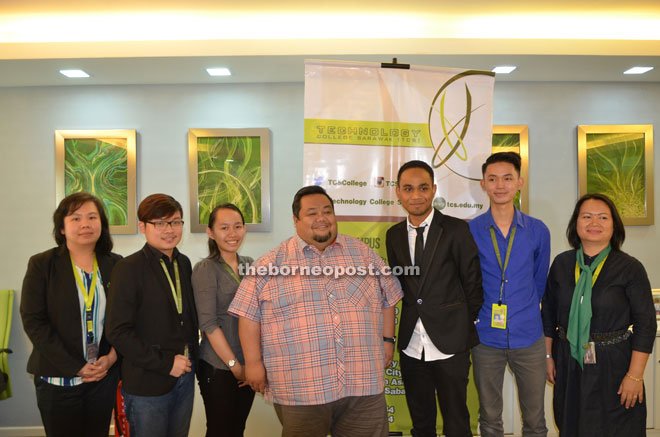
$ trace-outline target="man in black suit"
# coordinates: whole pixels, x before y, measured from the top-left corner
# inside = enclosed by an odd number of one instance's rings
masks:
[[[389,229],[386,238],[388,259],[391,267],[419,266],[420,275],[399,276],[404,294],[398,337],[401,371],[406,393],[406,399],[413,423],[412,437],[436,436],[436,395],[444,421],[444,436],[471,436],[470,421],[466,401],[471,348],[479,343],[474,323],[483,303],[482,279],[477,249],[466,222],[443,214],[433,208],[432,203],[437,189],[432,168],[423,161],[409,161],[398,170],[396,193],[402,205],[409,215],[407,219]]]
[[[138,207],[139,228],[146,238],[146,244],[142,249],[117,263],[112,274],[106,325],[107,335],[123,358],[121,368],[122,388],[131,437],[154,436],[188,436],[194,396],[194,363],[198,350],[198,326],[191,282],[192,267],[188,258],[175,248],[181,239],[183,225],[181,204],[166,194],[153,194],[144,199]]]

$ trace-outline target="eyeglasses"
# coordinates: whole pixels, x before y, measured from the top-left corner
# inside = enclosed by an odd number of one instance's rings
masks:
[[[183,227],[184,222],[183,220],[179,220],[167,221],[159,220],[161,221],[146,221],[146,223],[152,224],[156,230],[165,230],[169,224],[171,228],[175,229],[179,229]]]

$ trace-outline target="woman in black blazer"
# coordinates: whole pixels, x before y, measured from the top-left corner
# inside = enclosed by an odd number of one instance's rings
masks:
[[[33,351],[28,360],[27,371],[33,374],[38,405],[47,436],[108,436],[110,421],[115,399],[118,380],[117,355],[114,349],[107,341],[103,332],[107,290],[112,269],[121,256],[110,252],[113,246],[103,205],[99,199],[87,193],[75,193],[64,198],[53,215],[54,226],[53,233],[57,247],[31,257],[23,283],[20,310],[24,328],[33,345]]]

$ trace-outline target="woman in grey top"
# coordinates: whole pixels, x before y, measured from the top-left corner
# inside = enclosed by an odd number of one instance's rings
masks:
[[[254,398],[254,393],[245,381],[244,360],[238,336],[238,319],[228,314],[227,310],[239,285],[242,272],[238,265],[248,265],[254,262],[252,258],[239,256],[237,252],[246,233],[243,215],[235,205],[227,203],[218,206],[211,212],[207,229],[209,250],[209,256],[195,265],[192,275],[192,281],[200,328],[203,334],[200,350],[200,357],[197,373],[201,393],[204,402],[207,420],[207,437],[216,436],[242,436],[247,418]]]

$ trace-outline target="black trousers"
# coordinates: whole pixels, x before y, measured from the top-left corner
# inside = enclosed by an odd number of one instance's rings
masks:
[[[413,427],[410,434],[414,437],[436,437],[436,397],[443,419],[443,434],[448,437],[457,437],[472,436],[469,413],[467,406],[467,388],[470,363],[469,350],[455,355],[445,360],[425,361],[412,358],[401,352],[400,357],[400,363],[406,399],[410,411]]]
[[[63,387],[50,384],[44,381],[38,376],[34,376],[37,401],[47,437],[108,437],[110,422],[116,398],[117,387],[119,378],[119,369],[115,365],[101,381],[70,387]]]
[[[197,370],[198,381],[205,408],[207,424],[206,437],[239,437],[243,435],[247,418],[251,408],[255,394],[249,386],[239,387],[237,382],[230,370],[217,369],[200,358]]]

